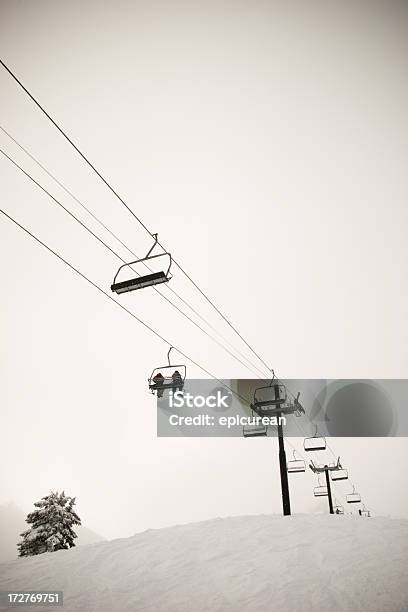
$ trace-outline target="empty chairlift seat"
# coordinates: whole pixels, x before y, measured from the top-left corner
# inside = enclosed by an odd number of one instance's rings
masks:
[[[119,267],[114,278],[111,288],[112,292],[120,294],[151,286],[167,282],[171,279],[170,271],[172,260],[170,253],[165,252],[157,255],[150,255],[157,243],[157,234],[154,234],[155,242],[145,258],[126,263]],[[130,268],[131,276],[122,280],[117,279],[125,268]],[[151,266],[163,268],[156,271]],[[146,269],[148,272],[146,275]]]
[[[287,469],[288,473],[296,473],[305,472],[306,468],[304,460],[292,460],[287,463]]]
[[[304,441],[304,450],[309,452],[312,451],[318,451],[326,449],[326,438],[318,435],[317,427],[316,425],[316,430],[314,436],[305,438]]]
[[[250,437],[254,437],[267,436],[267,428],[264,426],[251,425],[247,425],[243,427],[243,435],[245,438]]]
[[[348,478],[348,470],[342,468],[331,472],[331,479],[332,481],[336,481],[347,480]]]
[[[306,466],[305,461],[301,459],[297,459],[295,451],[293,451],[293,460],[288,461],[287,464],[287,472],[290,473],[298,473],[305,472],[306,470]]]
[[[361,495],[357,492],[356,492],[354,486],[353,488],[353,492],[349,494],[346,495],[346,499],[347,503],[361,503]]]
[[[111,290],[116,293],[119,294],[128,292],[147,287],[166,282],[169,280],[169,276],[163,271],[157,272],[142,276],[132,278],[119,282],[114,282],[111,286]],[[124,264],[127,265],[132,265],[130,264]]]
[[[328,491],[327,486],[320,485],[316,487],[314,487],[313,493],[315,497],[319,497],[328,496]]]

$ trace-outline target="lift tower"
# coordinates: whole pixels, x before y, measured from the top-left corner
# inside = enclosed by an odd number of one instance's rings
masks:
[[[327,490],[327,494],[329,505],[329,510],[330,514],[334,514],[333,501],[332,497],[330,477],[329,472],[335,472],[343,469],[340,463],[340,457],[338,457],[337,464],[333,465],[324,465],[316,466],[312,460],[309,465],[310,469],[315,473],[319,474],[324,472],[325,474]]]
[[[283,515],[291,515],[290,499],[287,468],[286,452],[285,451],[283,426],[281,421],[281,417],[286,415],[295,414],[299,415],[305,412],[299,401],[299,393],[293,402],[287,402],[287,394],[286,387],[277,380],[272,379],[271,383],[267,386],[260,387],[255,390],[253,402],[250,407],[259,417],[269,416],[273,416],[277,418],[277,423],[279,450],[279,458]]]

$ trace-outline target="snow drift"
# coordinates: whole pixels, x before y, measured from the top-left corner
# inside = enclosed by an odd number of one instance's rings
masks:
[[[0,590],[64,590],[64,611],[87,611],[188,612],[194,611],[229,612],[250,612],[353,611],[408,611],[408,521],[385,518],[366,518],[347,516],[300,515],[291,517],[261,516],[226,518],[156,530],[149,530],[130,538],[99,543],[18,560],[0,565]]]

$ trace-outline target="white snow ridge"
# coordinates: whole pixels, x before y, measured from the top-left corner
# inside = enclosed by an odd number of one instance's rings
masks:
[[[304,516],[282,517],[265,515],[219,519],[157,530],[150,530],[132,537],[21,559],[0,565],[0,590],[63,590],[64,596],[63,611],[134,612],[331,612],[335,611],[406,612],[408,608],[408,521],[385,518],[366,518],[347,516]]]

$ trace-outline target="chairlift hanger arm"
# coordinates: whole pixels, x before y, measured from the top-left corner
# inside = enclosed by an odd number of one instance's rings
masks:
[[[270,370],[272,374],[272,379],[270,381],[269,386],[272,386],[274,381],[276,380],[276,378],[275,374],[274,369],[271,368]]]
[[[315,473],[319,473],[322,471],[320,470],[319,470],[318,466],[315,465],[312,459],[311,462],[309,464],[310,469]]]
[[[151,235],[154,239],[155,240],[153,245],[152,246],[149,250],[145,258],[145,259],[149,258],[150,255],[157,244],[158,242],[158,233],[155,233]]]
[[[294,404],[297,408],[301,414],[306,414],[305,410],[302,404],[299,401],[300,393],[299,391],[294,401]]]
[[[171,366],[170,359],[170,354],[171,350],[175,347],[170,346],[170,347],[167,354],[168,364],[170,366]]]

